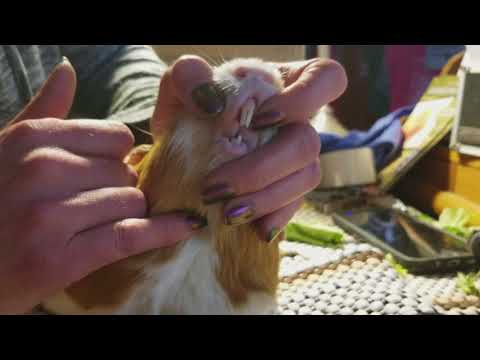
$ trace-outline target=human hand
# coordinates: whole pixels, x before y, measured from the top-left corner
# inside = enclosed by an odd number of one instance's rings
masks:
[[[93,272],[113,262],[163,246],[168,246],[190,237],[193,231],[204,225],[202,221],[183,214],[172,214],[145,220],[146,203],[143,193],[135,188],[137,175],[123,160],[134,144],[133,136],[126,126],[117,122],[88,120],[62,121],[68,114],[74,98],[76,81],[74,70],[67,61],[57,67],[38,95],[0,134],[0,163],[3,167],[0,178],[0,314],[26,313],[43,300]]]
[[[346,89],[347,81],[345,72],[339,64],[330,60],[315,59],[310,61],[286,64],[276,64],[284,75],[286,87],[285,91],[265,102],[258,111],[253,123],[253,127],[259,128],[282,123],[278,135],[268,144],[260,149],[237,160],[229,162],[215,170],[206,178],[204,200],[209,203],[224,202],[224,211],[228,222],[238,224],[255,221],[260,234],[266,241],[270,241],[278,235],[302,204],[303,196],[318,186],[320,182],[320,170],[319,163],[320,143],[319,136],[309,122],[311,118],[320,108],[339,97]],[[191,112],[202,115],[219,116],[225,109],[225,101],[212,84],[213,70],[203,59],[193,56],[182,57],[163,77],[160,92],[167,96],[160,97],[158,106],[152,122],[153,134],[163,131],[161,127],[168,126],[180,108],[185,107]]]

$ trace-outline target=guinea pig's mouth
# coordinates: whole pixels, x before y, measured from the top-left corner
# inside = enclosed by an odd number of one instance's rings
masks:
[[[231,157],[237,157],[242,156],[252,151],[257,147],[258,141],[258,135],[253,131],[244,127],[241,127],[235,136],[229,137],[222,136],[217,139],[215,143],[216,147],[216,153],[225,155]]]
[[[239,116],[239,122],[240,126],[236,134],[232,136],[220,136],[216,141],[216,145],[220,147],[216,149],[217,153],[224,154],[231,157],[236,157],[244,155],[252,151],[256,148],[258,141],[258,137],[256,133],[249,129],[251,124],[255,109],[257,105],[254,99],[249,99],[242,107]]]

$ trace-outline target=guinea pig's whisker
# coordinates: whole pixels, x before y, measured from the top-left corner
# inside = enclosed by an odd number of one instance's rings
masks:
[[[206,51],[201,49],[201,48],[193,46],[190,46],[194,52],[196,52],[207,60],[213,65],[215,66],[219,66],[220,65],[218,61],[217,61],[211,56],[206,53]]]
[[[218,47],[216,47],[216,49],[220,59],[221,59],[221,63],[222,65],[226,63],[227,62],[221,52],[220,48]]]
[[[229,95],[233,95],[232,96],[237,94],[239,90],[238,86],[237,86],[230,81],[226,80],[222,80],[224,81],[218,81],[217,84],[218,88],[222,90],[227,96]]]
[[[142,129],[137,126],[133,124],[128,124],[132,127],[138,131],[149,136],[153,138],[153,134],[150,132],[146,130]]]

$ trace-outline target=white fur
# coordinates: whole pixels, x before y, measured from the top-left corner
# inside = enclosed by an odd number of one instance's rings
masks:
[[[130,302],[123,307],[120,313],[128,314],[135,313],[149,314],[180,313],[186,315],[223,315],[246,314],[257,314],[268,313],[275,309],[275,299],[265,294],[253,294],[245,305],[239,308],[233,308],[226,294],[220,285],[216,277],[216,270],[218,262],[217,256],[208,239],[208,233],[204,231],[204,235],[188,241],[177,255],[167,263],[160,266],[146,267],[145,272],[149,280],[142,285],[131,298]]]
[[[271,314],[276,308],[275,298],[266,294],[252,293],[246,304],[237,308],[232,307],[227,295],[221,287],[216,277],[216,271],[218,260],[216,253],[208,239],[209,234],[206,230],[202,235],[186,242],[180,252],[168,262],[161,265],[154,265],[148,266],[143,270],[147,278],[129,297],[129,301],[114,312],[114,314],[121,315],[137,314],[148,315],[176,314],[185,315],[262,315]],[[98,308],[86,311],[77,306],[66,293],[62,292],[44,304],[45,309],[55,309],[56,314],[105,314],[112,311]]]

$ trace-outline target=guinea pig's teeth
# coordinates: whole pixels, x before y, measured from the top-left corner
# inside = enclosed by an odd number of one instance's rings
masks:
[[[243,140],[242,136],[240,134],[235,138],[235,142],[238,144],[241,144]]]
[[[250,98],[244,106],[241,113],[241,119],[240,123],[243,127],[248,128],[249,128],[252,120],[256,105],[254,100]]]

